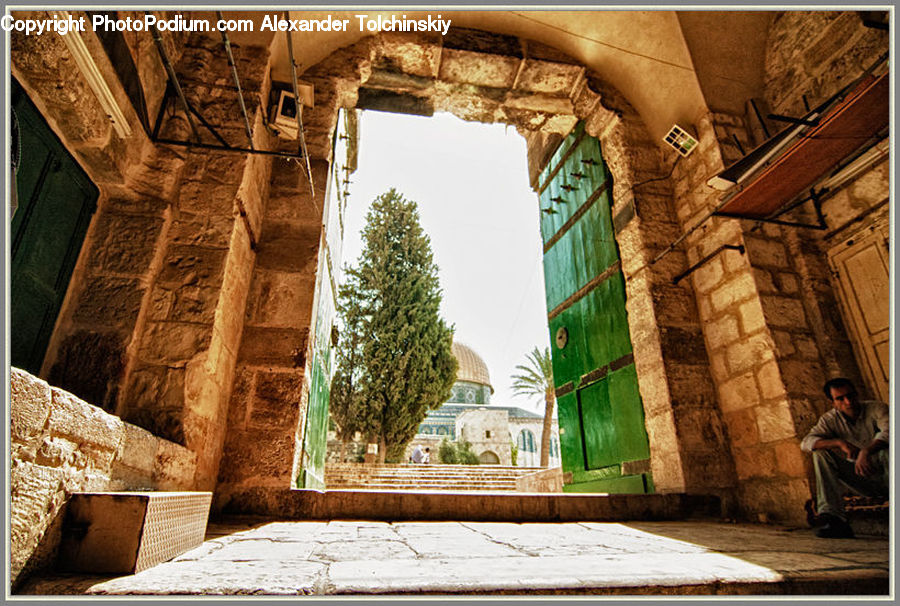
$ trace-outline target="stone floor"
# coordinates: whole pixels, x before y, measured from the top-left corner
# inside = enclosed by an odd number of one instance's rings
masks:
[[[865,594],[887,595],[889,588],[889,539],[870,536],[847,540],[818,540],[810,529],[706,521],[525,523],[475,522],[274,521],[257,518],[228,518],[211,523],[203,545],[174,559],[134,575],[113,578],[55,574],[32,580],[22,589],[24,594],[158,595],[163,594],[213,595],[452,594],[608,594],[619,595],[804,594],[808,595]]]

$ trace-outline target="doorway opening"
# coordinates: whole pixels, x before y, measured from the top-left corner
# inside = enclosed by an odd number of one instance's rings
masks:
[[[560,491],[565,470],[571,491],[650,492],[649,451],[625,311],[624,287],[611,220],[611,178],[602,160],[598,141],[586,135],[580,124],[562,144],[539,178],[537,196],[531,187],[524,139],[501,124],[483,126],[440,114],[431,119],[363,111],[359,163],[344,223],[343,262],[352,262],[362,249],[358,235],[370,201],[391,187],[419,203],[422,225],[431,240],[445,298],[440,306],[444,320],[455,327],[454,353],[461,366],[452,395],[439,409],[429,412],[398,463],[417,460],[410,451],[425,448],[439,454],[431,462],[441,464],[446,443],[453,441],[472,449],[473,463],[539,469],[544,406],[543,398],[526,403],[512,392],[512,380],[531,350],[552,352],[555,380],[549,378],[554,413],[557,398],[565,400],[562,432],[556,417],[550,424],[548,467],[558,468]],[[356,442],[348,456],[345,441],[332,439],[327,460],[338,465],[374,460],[371,446]],[[372,487],[388,480],[365,474]],[[353,474],[341,473],[344,488]],[[497,148],[488,142],[496,136]]]

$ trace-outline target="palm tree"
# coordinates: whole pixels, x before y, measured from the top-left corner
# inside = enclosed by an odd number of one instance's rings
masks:
[[[545,404],[545,410],[541,443],[540,467],[545,467],[549,466],[549,454],[552,420],[555,401],[555,392],[550,351],[546,346],[543,351],[536,347],[526,356],[528,361],[527,365],[517,365],[516,370],[521,371],[521,374],[512,375],[513,383],[512,387],[515,395],[534,396],[543,396]]]

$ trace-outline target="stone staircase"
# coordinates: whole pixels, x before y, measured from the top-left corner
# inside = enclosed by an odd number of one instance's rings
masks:
[[[543,468],[501,466],[495,465],[393,464],[332,464],[326,466],[325,481],[327,490],[425,490],[505,492],[516,491],[516,479],[539,471]]]

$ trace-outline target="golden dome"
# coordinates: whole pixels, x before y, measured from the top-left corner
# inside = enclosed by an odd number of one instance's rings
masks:
[[[488,386],[493,393],[487,366],[483,359],[473,350],[468,346],[456,341],[452,342],[452,353],[457,360],[459,366],[456,381],[463,381]]]

